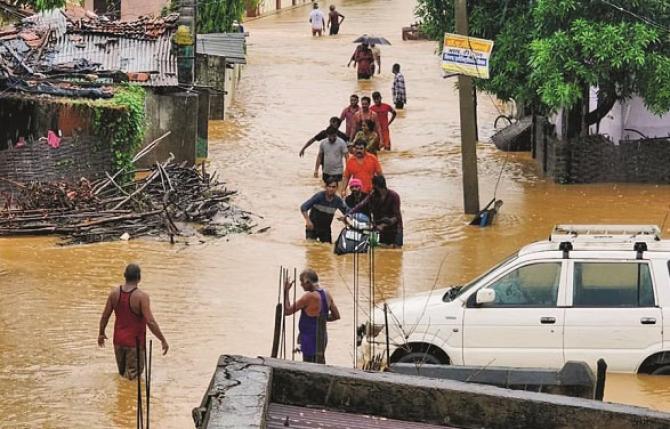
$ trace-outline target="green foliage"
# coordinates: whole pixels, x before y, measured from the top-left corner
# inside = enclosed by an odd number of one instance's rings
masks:
[[[87,105],[93,109],[93,128],[100,134],[96,136],[103,141],[111,144],[116,169],[126,168],[126,172],[132,170],[132,158],[139,148],[143,141],[146,127],[145,116],[145,91],[143,87],[136,85],[125,85],[117,90],[113,98]]]
[[[258,0],[200,0],[198,3],[197,28],[197,32],[202,34],[205,33],[230,32],[234,21],[241,22],[244,13],[249,2],[253,3],[253,7],[258,6]]]
[[[513,99],[527,103],[542,111],[570,108],[582,102],[587,87],[594,86],[615,95],[617,99],[624,99],[636,94],[642,96],[651,111],[660,114],[670,111],[670,2],[666,0],[633,0],[583,1],[579,0],[468,1],[470,35],[495,40],[495,45],[491,60],[491,80],[475,80],[478,88],[489,91],[504,100]],[[424,32],[436,40],[442,39],[444,31],[453,32],[454,0],[419,0],[416,15],[422,19]],[[606,3],[624,7],[624,12]]]
[[[23,7],[29,7],[38,12],[42,11],[49,10],[56,8],[63,8],[66,4],[66,0],[18,0],[13,2],[10,0],[10,2],[18,6]]]

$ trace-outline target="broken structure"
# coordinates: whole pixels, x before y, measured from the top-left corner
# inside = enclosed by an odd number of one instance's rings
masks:
[[[176,13],[157,18],[145,17],[125,22],[110,20],[78,7],[40,13],[26,17],[24,12],[10,7],[0,0],[0,13],[9,8],[13,13],[5,13],[14,23],[0,29],[0,177],[22,182],[34,180],[77,179],[83,174],[92,179],[104,176],[104,171],[111,171],[120,157],[129,157],[147,143],[170,131],[170,135],[150,154],[142,160],[142,165],[152,165],[174,153],[176,160],[194,164],[197,156],[207,156],[207,120],[209,116],[209,90],[194,89],[192,70],[189,85],[180,84],[181,63],[188,65],[189,58],[179,57],[180,49],[195,49],[176,40],[180,18]],[[138,108],[127,103],[124,91],[138,87],[144,88],[139,107],[143,115],[144,129],[122,133],[108,131],[123,122],[118,110]],[[136,131],[142,141],[133,143],[127,134]],[[45,144],[50,136],[58,138],[58,144]],[[191,71],[194,62],[191,54]]]

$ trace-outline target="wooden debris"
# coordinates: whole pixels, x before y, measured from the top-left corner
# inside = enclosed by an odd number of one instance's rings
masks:
[[[57,182],[53,183],[12,183],[17,191],[10,196],[4,196],[5,202],[0,201],[0,236],[56,234],[66,236],[65,244],[71,244],[118,240],[125,232],[132,238],[150,235],[167,235],[172,243],[176,236],[184,235],[178,222],[191,222],[200,224],[205,234],[221,236],[231,232],[250,232],[254,226],[249,213],[235,208],[229,199],[237,193],[227,189],[203,170],[170,160],[156,164],[145,178],[124,184],[116,180],[117,174],[92,182],[83,177],[78,183]]]

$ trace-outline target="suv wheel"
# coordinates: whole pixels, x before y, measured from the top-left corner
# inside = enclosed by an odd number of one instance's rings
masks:
[[[401,363],[426,364],[437,365],[444,364],[438,357],[434,355],[429,352],[411,352],[404,355],[396,362]],[[667,368],[670,370],[670,367]]]
[[[663,365],[658,367],[651,372],[652,375],[670,375],[670,365]]]

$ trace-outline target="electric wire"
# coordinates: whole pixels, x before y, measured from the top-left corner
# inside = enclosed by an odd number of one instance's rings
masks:
[[[670,28],[658,23],[654,21],[650,18],[643,16],[631,11],[626,9],[621,6],[611,3],[606,0],[600,0],[600,2],[617,10],[632,17],[660,30],[670,33]]]

